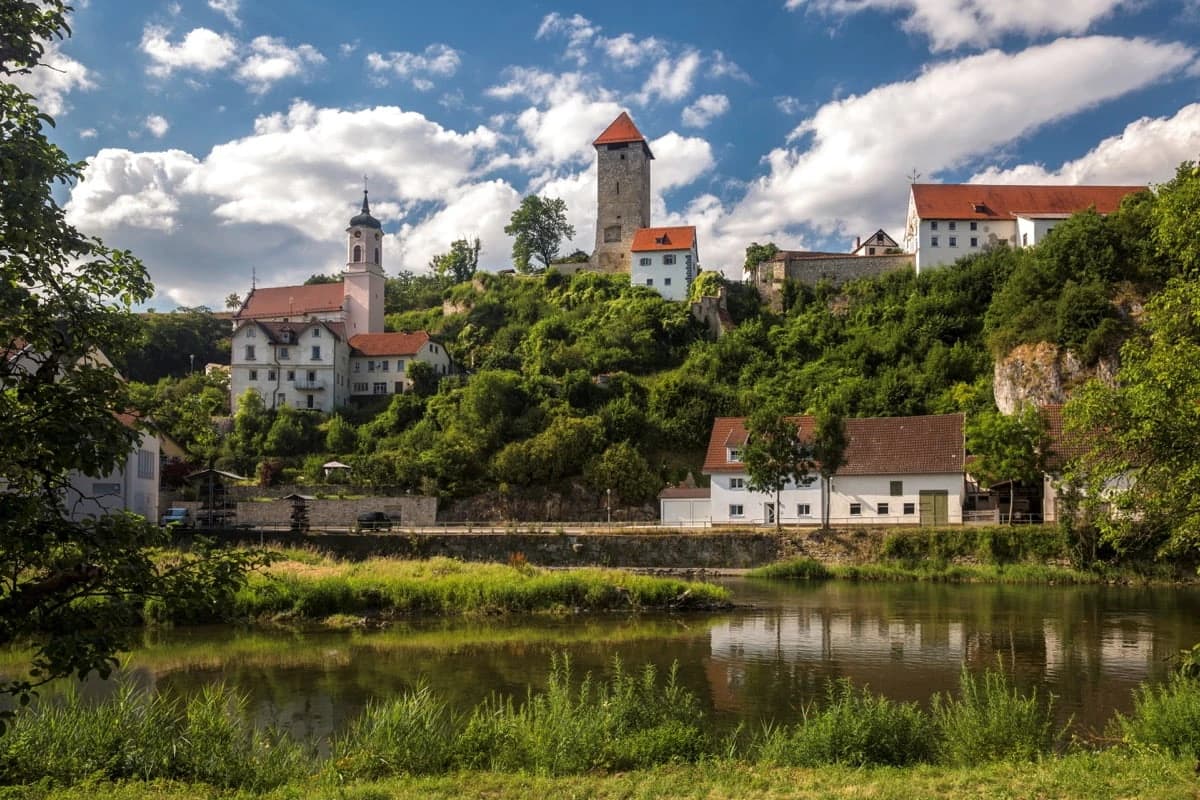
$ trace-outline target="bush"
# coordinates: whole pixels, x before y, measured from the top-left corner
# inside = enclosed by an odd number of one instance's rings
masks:
[[[773,579],[815,580],[825,580],[833,577],[832,573],[824,564],[810,557],[804,557],[768,565],[751,570],[747,575],[751,577]]]
[[[1000,668],[986,671],[980,679],[964,669],[960,676],[959,698],[954,699],[935,694],[933,700],[933,716],[940,733],[939,759],[947,764],[968,766],[988,761],[1029,761],[1050,751],[1058,737],[1052,726],[1052,698],[1046,702],[1040,701],[1036,691],[1027,696],[1012,687],[1005,672]]]
[[[1175,675],[1164,685],[1139,687],[1134,694],[1134,711],[1131,718],[1118,714],[1115,720],[1115,726],[1122,738],[1131,744],[1162,748],[1176,757],[1200,758],[1200,683],[1180,675]]]
[[[428,774],[445,772],[452,762],[455,722],[444,701],[433,694],[427,685],[419,685],[415,690],[389,702],[369,704],[359,718],[354,721],[345,735],[336,740],[333,746],[331,767],[341,779],[369,779],[398,774]]]
[[[897,703],[864,690],[856,690],[847,678],[828,685],[825,706],[819,710],[805,709],[803,721],[792,728],[773,728],[766,730],[758,748],[759,759],[768,763],[809,767],[831,764],[842,764],[854,766],[879,765],[899,766],[930,761],[934,753],[936,740],[930,718],[913,703]]]

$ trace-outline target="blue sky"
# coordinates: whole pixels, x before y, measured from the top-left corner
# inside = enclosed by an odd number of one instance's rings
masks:
[[[969,0],[776,0],[772,2],[387,3],[260,0],[89,0],[73,16],[74,36],[49,54],[53,66],[24,80],[59,122],[54,137],[74,157],[90,161],[85,180],[63,196],[72,223],[144,258],[157,287],[156,308],[204,303],[219,308],[228,292],[246,292],[253,268],[261,286],[294,282],[344,265],[343,230],[359,199],[364,174],[386,233],[385,270],[420,270],[455,238],[481,236],[485,268],[508,267],[510,242],[501,229],[522,195],[533,192],[565,198],[578,237],[567,249],[593,247],[595,192],[592,140],[621,110],[628,110],[655,150],[653,222],[697,225],[702,266],[738,277],[745,245],[766,239],[793,248],[845,249],[880,226],[900,236],[913,169],[928,181],[1150,183],[1168,179],[1179,162],[1200,155],[1200,1],[1080,0],[1059,3]]]

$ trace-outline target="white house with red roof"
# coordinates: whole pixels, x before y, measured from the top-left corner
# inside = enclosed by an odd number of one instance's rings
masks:
[[[963,414],[907,417],[851,419],[845,421],[847,443],[843,463],[826,488],[817,474],[811,483],[786,487],[779,496],[749,490],[749,475],[741,456],[749,436],[743,418],[716,418],[714,422],[702,472],[711,476],[710,499],[713,524],[776,524],[821,524],[827,496],[830,524],[961,524],[965,489],[964,456],[965,447]],[[801,438],[812,436],[815,422],[811,416],[795,417]]]
[[[666,299],[676,301],[686,300],[690,286],[698,271],[699,265],[696,231],[694,226],[674,227],[649,227],[636,230],[631,247],[631,283],[636,286],[642,285],[652,288]]]
[[[1075,213],[1093,208],[1102,215],[1114,212],[1126,196],[1147,190],[1147,186],[1040,185],[914,184],[911,188],[904,240],[905,251],[914,254],[916,272],[950,263],[962,257],[1002,243],[1015,247],[1035,246],[1060,222]]]
[[[230,386],[235,408],[238,398],[251,389],[259,393],[268,408],[288,407],[329,412],[358,396],[395,394],[410,388],[406,370],[413,360],[428,361],[438,375],[448,374],[452,366],[443,345],[431,341],[427,333],[388,333],[384,331],[385,278],[382,263],[382,225],[371,215],[365,190],[360,213],[351,218],[347,230],[347,262],[339,282],[253,289],[233,316]]]
[[[118,415],[123,425],[137,432],[138,436],[124,461],[109,473],[101,475],[87,475],[77,470],[69,473],[63,497],[66,516],[73,521],[99,517],[118,511],[126,511],[138,514],[155,523],[159,520],[160,439],[156,433],[143,425],[137,416],[128,413]]]

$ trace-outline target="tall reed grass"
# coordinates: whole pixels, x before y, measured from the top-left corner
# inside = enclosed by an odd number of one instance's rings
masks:
[[[935,695],[932,704],[934,721],[940,732],[939,758],[944,763],[952,765],[967,765],[997,760],[1012,761],[1028,761],[1050,752],[1061,735],[1053,728],[1053,697],[1040,699],[1036,690],[1025,695],[1014,687],[1001,667],[977,676],[964,669],[960,674],[958,697]]]
[[[1134,710],[1131,716],[1116,715],[1114,728],[1131,745],[1160,749],[1177,756],[1200,758],[1200,682],[1192,678],[1176,674],[1164,685],[1139,687],[1134,693]]]

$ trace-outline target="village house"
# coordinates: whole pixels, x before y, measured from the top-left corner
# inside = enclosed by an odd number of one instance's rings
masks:
[[[900,245],[887,233],[882,228],[864,240],[860,237],[856,238],[855,246],[851,254],[857,256],[870,256],[901,253]]]
[[[962,257],[1002,243],[1015,247],[1035,246],[1060,222],[1075,213],[1093,208],[1102,215],[1114,212],[1126,196],[1146,190],[1146,186],[1067,186],[1041,185],[1037,186],[966,184],[915,184],[911,185],[903,248],[913,256],[917,272],[951,263]]]
[[[234,405],[249,388],[261,394],[268,408],[288,407],[329,412],[357,397],[400,393],[412,387],[408,372],[414,360],[428,362],[438,376],[448,375],[452,367],[447,351],[424,332],[384,332],[384,278],[381,223],[371,215],[365,190],[361,212],[350,219],[347,234],[347,263],[339,282],[253,289],[234,315],[229,384]]]
[[[820,525],[822,521],[824,496],[828,496],[830,524],[911,524],[932,525],[961,523],[965,487],[964,462],[964,417],[960,414],[907,417],[849,419],[845,421],[847,444],[842,465],[825,488],[815,473],[809,483],[789,484],[777,499],[772,493],[752,492],[748,487],[750,478],[742,457],[748,437],[744,418],[716,418],[711,433],[702,472],[711,476],[709,518],[713,524],[802,524]],[[814,418],[805,416],[795,418],[802,439],[812,435]]]
[[[643,285],[654,289],[667,300],[682,301],[687,299],[690,287],[696,275],[699,263],[696,239],[696,230],[694,226],[643,228],[636,231],[631,248],[631,283],[636,286]]]

